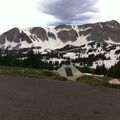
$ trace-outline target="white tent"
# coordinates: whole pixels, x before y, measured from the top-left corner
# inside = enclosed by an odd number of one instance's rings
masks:
[[[75,80],[81,76],[82,76],[82,74],[77,68],[72,65],[63,65],[62,67],[57,70],[60,76],[61,76],[68,79],[69,80],[75,81]]]

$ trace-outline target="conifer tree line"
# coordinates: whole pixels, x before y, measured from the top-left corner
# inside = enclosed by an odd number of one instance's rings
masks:
[[[39,53],[37,53],[37,54],[32,51],[34,50],[30,50],[26,52],[15,51],[1,50],[0,53],[0,65],[3,66],[14,66],[23,67],[32,68],[47,69],[53,70],[54,69],[58,69],[56,68],[60,67],[58,62],[57,61],[53,63],[54,62],[50,61],[49,62],[45,60],[49,57],[49,55],[45,56],[47,55],[43,55]]]
[[[20,51],[16,51],[0,50],[0,65],[3,66],[12,66],[25,67],[29,68],[46,69],[53,70],[57,69],[63,65],[64,64],[71,64],[72,62],[73,66],[75,63],[80,63],[84,66],[83,67],[79,67],[77,68],[81,70],[81,72],[91,73],[101,75],[105,75],[111,77],[120,78],[120,61],[113,66],[111,68],[107,69],[104,64],[101,66],[97,66],[96,69],[91,69],[89,66],[93,64],[92,58],[95,58],[92,56],[90,56],[91,58],[78,58],[74,60],[72,60],[69,58],[68,58],[65,60],[60,62],[60,63],[57,61],[54,62],[49,60],[48,62],[49,57],[50,58],[63,58],[63,56],[62,54],[52,53],[44,55],[45,54],[37,53],[37,54],[33,52],[32,48],[31,50],[30,50],[26,52]],[[104,56],[101,57],[104,59]]]

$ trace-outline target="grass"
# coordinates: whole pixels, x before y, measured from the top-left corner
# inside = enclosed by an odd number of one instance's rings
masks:
[[[28,68],[14,67],[8,67],[0,66],[0,74],[14,75],[23,76],[30,77],[39,78],[46,79],[51,77],[55,77],[56,75],[56,74],[49,70],[44,70],[38,69]]]
[[[82,76],[78,79],[77,80],[77,81],[86,82],[84,83],[96,86],[101,86],[113,88],[120,89],[120,85],[112,85],[107,82],[110,81],[112,79],[114,79],[109,77],[103,76],[105,77],[92,76],[88,75],[84,75]]]

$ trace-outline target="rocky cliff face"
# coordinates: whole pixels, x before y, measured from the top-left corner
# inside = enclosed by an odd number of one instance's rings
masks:
[[[32,28],[30,31],[30,33],[36,35],[34,36],[38,36],[36,37],[43,41],[46,40],[48,40],[48,38],[46,30],[40,27],[34,27],[36,28]]]
[[[81,30],[81,28],[83,28],[83,31],[80,31],[79,32],[80,35],[86,35],[90,34],[89,35],[87,38],[87,40],[91,40],[99,42],[103,42],[102,43],[106,41],[104,40],[108,40],[110,39],[115,42],[120,42],[120,24],[116,21],[112,20],[112,21],[98,23],[92,24],[88,24],[80,26],[78,26],[79,30]],[[84,31],[84,29],[85,29],[87,30]]]
[[[30,38],[22,31],[21,33],[18,28],[14,28],[6,32],[1,35],[0,36],[0,42],[1,46],[3,43],[4,45],[6,41],[11,42],[20,43],[22,41],[28,41],[26,42],[31,43],[32,42]]]
[[[73,41],[73,42],[77,40],[78,34],[76,31],[77,30],[71,29],[70,30],[66,31],[68,30],[63,30],[59,32],[58,32],[57,36],[58,34],[58,38],[60,38],[63,42],[72,41]]]

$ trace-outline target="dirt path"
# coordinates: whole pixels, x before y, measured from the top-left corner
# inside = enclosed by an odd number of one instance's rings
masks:
[[[86,85],[82,83],[76,82],[67,82],[51,80],[40,80],[29,78],[10,76],[0,75],[0,120],[120,120],[120,90],[112,89],[111,88],[97,87]]]

